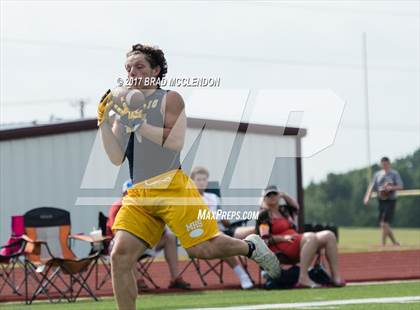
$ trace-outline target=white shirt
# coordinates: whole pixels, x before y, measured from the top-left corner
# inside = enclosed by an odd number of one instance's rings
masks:
[[[216,215],[217,210],[221,209],[220,208],[220,200],[218,196],[216,194],[212,193],[204,192],[203,194],[203,198],[205,201],[208,207],[213,214]],[[218,224],[219,230],[223,230],[225,229],[223,225],[220,220],[217,220]]]

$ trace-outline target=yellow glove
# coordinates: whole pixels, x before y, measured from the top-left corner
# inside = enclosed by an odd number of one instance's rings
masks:
[[[101,99],[98,107],[97,114],[98,127],[106,120],[108,120],[109,115],[109,111],[112,105],[108,104],[112,95],[111,90],[108,89],[106,93],[103,95]]]

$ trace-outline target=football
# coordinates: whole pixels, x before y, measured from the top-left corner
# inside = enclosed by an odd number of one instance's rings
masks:
[[[140,90],[136,89],[132,89],[125,87],[115,87],[111,92],[111,96],[110,101],[112,105],[111,110],[117,114],[119,118],[121,123],[126,126],[128,131],[134,131],[141,124],[145,117],[145,112],[146,102],[144,94]]]

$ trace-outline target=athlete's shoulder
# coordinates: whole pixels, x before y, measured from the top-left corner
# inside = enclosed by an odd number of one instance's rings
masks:
[[[393,169],[391,169],[390,172],[390,174],[397,177],[398,176],[400,176],[399,172],[397,170]]]
[[[167,102],[171,102],[175,104],[179,104],[184,105],[184,101],[182,96],[176,91],[171,90],[167,90]]]
[[[384,175],[384,171],[383,170],[379,170],[375,172],[374,177],[378,178],[379,177],[383,175]]]
[[[166,106],[165,108],[167,112],[170,111],[177,113],[177,114],[184,109],[185,105],[182,97],[179,93],[175,91],[169,90],[166,94]]]

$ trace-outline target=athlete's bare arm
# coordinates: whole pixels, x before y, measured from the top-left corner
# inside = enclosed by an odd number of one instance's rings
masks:
[[[373,190],[374,185],[374,181],[372,181],[369,185],[365,194],[364,199],[364,204],[367,206],[371,197]]]
[[[176,151],[181,151],[183,147],[184,143],[187,124],[187,119],[186,119],[184,102],[180,94],[174,91],[170,91],[166,96],[166,100],[163,104],[164,128],[162,128],[145,123],[139,128],[138,133],[142,136],[166,148]]]
[[[100,128],[103,144],[106,152],[110,160],[113,164],[118,166],[121,165],[124,159],[126,146],[127,146],[128,139],[124,139],[123,134],[123,127],[117,119],[112,118],[108,121],[104,121]]]
[[[186,119],[184,102],[181,96],[177,92],[171,91],[167,94],[163,107],[164,123],[164,128],[159,127],[144,123],[138,131],[139,134],[164,147],[177,151],[181,151],[183,147],[185,138],[187,120]],[[100,127],[103,144],[106,152],[110,160],[113,164],[118,166],[123,163],[128,140],[124,135],[124,126],[116,119],[111,119],[108,121],[104,121]]]

